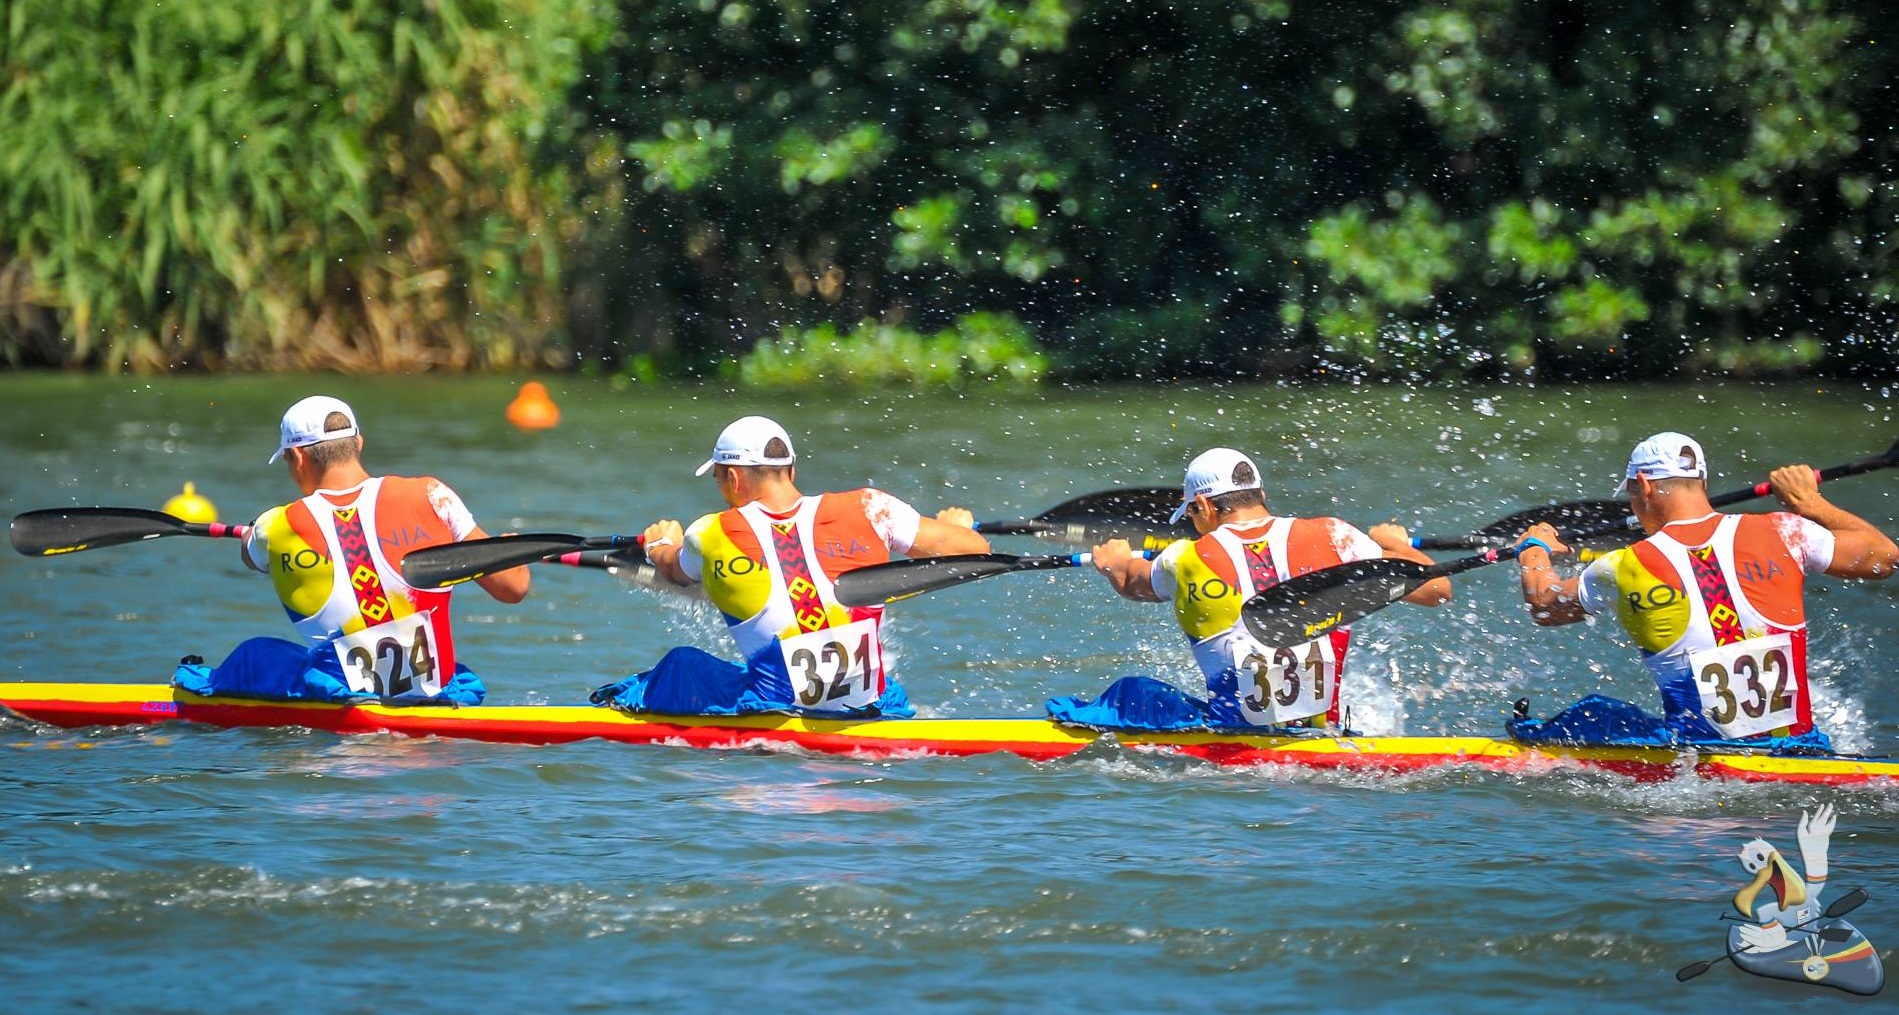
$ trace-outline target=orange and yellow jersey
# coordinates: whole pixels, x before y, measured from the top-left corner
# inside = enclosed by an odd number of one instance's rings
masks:
[[[1236,725],[1276,725],[1325,713],[1335,722],[1338,716],[1338,679],[1350,641],[1349,628],[1340,628],[1315,641],[1296,646],[1262,646],[1241,623],[1241,606],[1251,597],[1291,577],[1347,562],[1383,556],[1380,548],[1366,534],[1340,519],[1270,517],[1225,525],[1197,540],[1172,543],[1153,563],[1150,582],[1159,598],[1171,603],[1177,622],[1192,644],[1195,659],[1207,680],[1212,712]]]
[[[770,648],[781,638],[881,616],[882,607],[846,608],[837,602],[831,583],[845,571],[889,560],[893,554],[907,553],[917,537],[921,517],[914,508],[885,492],[866,489],[804,497],[788,512],[772,513],[756,502],[699,518],[687,529],[678,560],[683,573],[701,583],[711,602],[721,611],[742,654],[749,659]]]
[[[1835,537],[1825,528],[1793,513],[1721,515],[1673,523],[1634,545],[1603,555],[1581,574],[1579,604],[1592,615],[1612,612],[1636,643],[1658,686],[1669,718],[1687,723],[1693,733],[1738,739],[1758,735],[1797,735],[1813,729],[1806,671],[1806,623],[1803,600],[1805,575],[1824,571],[1831,564]]]
[[[426,610],[441,672],[451,676],[455,670],[449,606],[451,590],[416,590],[403,581],[399,565],[409,551],[460,540],[476,527],[474,521],[456,492],[434,478],[378,477],[346,490],[320,490],[305,498],[266,512],[255,521],[246,545],[246,563],[268,575],[291,621],[308,642],[320,644]]]

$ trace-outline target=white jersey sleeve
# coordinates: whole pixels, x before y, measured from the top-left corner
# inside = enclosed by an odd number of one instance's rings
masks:
[[[1632,551],[1627,548],[1621,548],[1605,554],[1586,567],[1579,575],[1578,602],[1586,614],[1597,615],[1613,611],[1617,598],[1620,594],[1617,578],[1621,555]]]
[[[251,522],[243,543],[244,551],[240,558],[248,568],[259,573],[268,574],[268,548],[263,515]]]
[[[1334,550],[1338,553],[1341,563],[1348,563],[1359,560],[1376,559],[1384,557],[1384,551],[1368,534],[1347,522],[1335,518],[1328,519],[1330,540]]]
[[[921,515],[915,508],[888,493],[872,488],[862,490],[864,512],[874,530],[893,554],[903,555],[908,553],[915,543],[920,527]]]
[[[1800,564],[1804,573],[1809,575],[1823,573],[1830,567],[1835,553],[1836,539],[1832,532],[1818,523],[1790,512],[1778,512],[1771,515],[1779,534],[1793,556]]]
[[[1153,560],[1150,575],[1150,584],[1159,600],[1163,602],[1173,602],[1177,592],[1177,580],[1175,572],[1180,558],[1193,544],[1193,540],[1181,539],[1170,544]]]
[[[427,480],[426,495],[432,509],[448,528],[456,542],[464,540],[476,527],[476,522],[457,493],[441,481],[432,478]]]
[[[685,529],[679,553],[676,559],[678,565],[685,576],[694,581],[699,581],[702,577],[704,556],[701,546],[702,535],[711,527],[718,524],[718,513],[710,513],[702,516]]]

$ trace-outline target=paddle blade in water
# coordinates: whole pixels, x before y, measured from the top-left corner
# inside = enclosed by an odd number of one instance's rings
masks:
[[[1630,508],[1626,502],[1611,500],[1594,500],[1563,503],[1523,510],[1497,520],[1481,530],[1479,534],[1489,538],[1514,539],[1530,526],[1539,522],[1549,522],[1564,534],[1609,527],[1630,517]],[[1612,535],[1604,538],[1611,541],[1618,537]],[[1631,526],[1630,532],[1638,531]]]
[[[1411,592],[1428,580],[1425,566],[1406,560],[1382,558],[1356,561],[1293,577],[1250,599],[1243,608],[1242,619],[1253,636],[1264,644],[1280,646],[1303,643],[1377,611]]]
[[[441,588],[581,548],[589,542],[585,537],[554,533],[537,533],[493,537],[429,547],[414,551],[405,556],[401,564],[402,577],[410,586],[420,589]]]
[[[11,522],[10,537],[15,550],[27,556],[49,556],[179,534],[185,532],[185,523],[174,516],[156,511],[133,508],[86,508],[81,507],[31,511],[16,516]]]
[[[1073,566],[1072,558],[1057,556],[1019,556],[1003,554],[970,554],[893,561],[845,572],[833,583],[839,603],[854,607],[874,606],[996,575],[1019,571]]]

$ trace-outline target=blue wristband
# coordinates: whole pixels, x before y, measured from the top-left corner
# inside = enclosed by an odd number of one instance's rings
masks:
[[[1554,552],[1550,546],[1538,538],[1532,537],[1528,537],[1521,541],[1515,548],[1515,555],[1519,556],[1528,547],[1533,546],[1541,548],[1554,556]]]

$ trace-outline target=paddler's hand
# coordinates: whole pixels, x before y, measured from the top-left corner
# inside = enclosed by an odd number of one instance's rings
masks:
[[[678,521],[665,518],[650,525],[643,531],[643,549],[647,560],[662,571],[669,573],[676,570],[675,563],[683,541],[683,527]]]
[[[1145,557],[1136,555],[1126,539],[1112,539],[1091,548],[1089,561],[1109,582],[1119,595],[1136,601],[1159,601],[1151,583],[1152,563]]]
[[[1090,552],[1092,564],[1096,570],[1118,585],[1117,576],[1125,573],[1128,564],[1134,556],[1129,542],[1124,539],[1114,539],[1093,547]]]
[[[1409,535],[1405,527],[1394,523],[1381,523],[1370,527],[1366,534],[1382,549],[1388,551],[1403,551],[1412,549]]]
[[[1804,516],[1809,506],[1816,502],[1825,503],[1820,494],[1814,470],[1806,464],[1794,464],[1777,469],[1770,474],[1768,481],[1771,491],[1788,509]]]
[[[1559,539],[1557,529],[1549,523],[1538,523],[1528,528],[1516,538],[1515,545],[1522,545],[1525,540],[1536,539],[1547,545],[1551,556],[1561,556],[1570,554],[1573,550]],[[1533,552],[1540,548],[1533,546],[1526,548],[1526,552]],[[1521,553],[1517,558],[1520,563],[1525,563]]]
[[[938,511],[935,516],[936,520],[950,525],[973,530],[975,526],[975,520],[972,512],[964,508],[956,507],[947,507]]]

